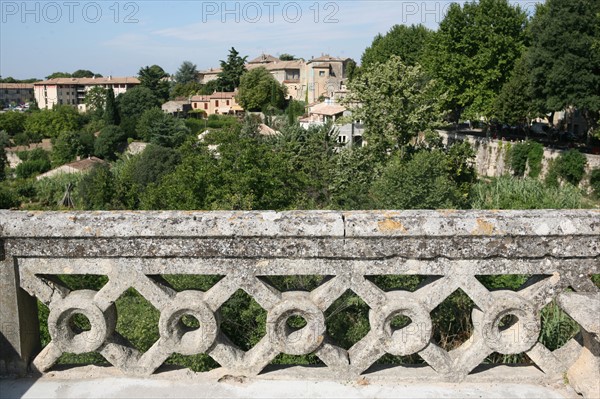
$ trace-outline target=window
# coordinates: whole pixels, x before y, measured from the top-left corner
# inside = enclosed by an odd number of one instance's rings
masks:
[[[194,103],[193,105],[196,110],[197,107],[197,103]]]
[[[60,105],[64,104],[63,103],[63,99],[60,99],[59,102]]]
[[[204,109],[207,110],[208,108],[208,103],[205,103],[204,105]]]
[[[319,71],[319,76],[325,76],[325,71]]]
[[[215,100],[215,106],[218,107],[219,105],[219,100]]]
[[[226,105],[229,106],[230,105],[230,101],[228,100],[226,100]]]

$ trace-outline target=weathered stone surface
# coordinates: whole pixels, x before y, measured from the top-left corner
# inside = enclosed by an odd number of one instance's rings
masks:
[[[509,355],[526,353],[547,378],[558,378],[569,369],[575,378],[575,357],[563,352],[591,350],[585,363],[577,359],[578,370],[589,373],[584,364],[598,362],[598,353],[574,340],[554,353],[539,342],[540,310],[555,299],[586,331],[597,332],[598,303],[594,302],[600,290],[590,280],[591,275],[600,273],[600,211],[458,211],[286,212],[0,212],[0,239],[3,243],[1,316],[15,327],[37,319],[30,294],[49,306],[51,341],[32,363],[42,373],[50,369],[63,352],[97,352],[127,375],[151,375],[173,352],[188,355],[207,353],[234,376],[258,375],[279,353],[294,355],[313,353],[327,366],[328,371],[341,378],[356,378],[385,354],[400,356],[417,354],[427,362],[428,378],[463,382],[493,352]],[[141,353],[115,332],[114,302],[130,287],[134,288],[160,312],[159,339],[146,353]],[[246,353],[234,345],[219,329],[219,308],[239,289],[248,293],[267,313],[267,335]],[[461,290],[474,301],[472,338],[449,353],[433,341],[431,313],[456,290]],[[324,313],[348,289],[357,294],[369,307],[370,332],[347,351],[326,334]],[[310,292],[280,292],[269,284],[262,276],[317,275],[329,277],[324,284]],[[224,277],[206,292],[175,290],[159,277],[165,274],[219,275]],[[52,276],[66,274],[105,274],[110,280],[100,291],[71,291]],[[428,277],[414,292],[384,291],[368,278],[379,275],[419,275]],[[479,280],[480,275],[531,275],[526,284],[516,291],[489,291]],[[86,315],[92,328],[83,334],[72,330],[68,321],[75,314]],[[26,345],[16,345],[11,359],[29,362],[34,346],[28,340]],[[192,331],[182,327],[181,319],[185,314],[197,318],[201,328]],[[2,326],[3,340],[23,343],[23,335]],[[307,324],[294,330],[286,323],[291,316],[301,316]],[[399,329],[392,328],[393,319],[407,316],[411,322]],[[560,296],[570,287],[578,293]]]

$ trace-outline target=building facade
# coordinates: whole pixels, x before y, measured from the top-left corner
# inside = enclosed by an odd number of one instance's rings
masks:
[[[238,104],[235,98],[238,92],[215,92],[210,95],[198,95],[190,97],[191,110],[196,111],[200,110],[205,112],[208,115],[220,114],[221,115],[234,115],[243,112],[243,108]]]
[[[308,61],[301,59],[289,61],[283,61],[268,54],[263,54],[250,61],[245,66],[248,71],[262,66],[269,71],[278,82],[287,87],[287,98],[312,103],[323,98],[334,98],[341,91],[345,90],[344,81],[345,83],[349,58],[334,57],[326,54]],[[198,72],[198,83],[205,84],[218,78],[221,69],[216,68]]]
[[[19,105],[27,103],[34,99],[34,85],[26,83],[0,83],[0,108],[8,107],[10,105]]]
[[[56,105],[69,105],[75,107],[82,112],[86,111],[85,97],[87,92],[95,87],[112,88],[116,97],[141,83],[136,77],[109,77],[103,78],[57,78],[33,83],[34,95],[40,109],[51,109]]]

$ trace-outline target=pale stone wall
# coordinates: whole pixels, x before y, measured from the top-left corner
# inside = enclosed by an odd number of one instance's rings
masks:
[[[507,156],[510,148],[517,143],[501,140],[497,140],[457,133],[453,133],[442,131],[438,131],[446,145],[450,141],[468,141],[476,152],[476,158],[475,162],[478,175],[481,176],[495,177],[510,173],[510,169],[507,160]],[[541,177],[545,176],[548,170],[550,160],[555,159],[565,151],[547,148],[544,148]],[[586,172],[589,173],[592,169],[600,167],[600,155],[584,154],[587,159]]]
[[[41,373],[50,370],[62,353],[99,352],[111,365],[129,375],[152,375],[172,353],[208,353],[232,375],[258,375],[280,352],[292,355],[316,354],[330,375],[356,379],[385,354],[402,355],[418,354],[424,361],[422,378],[432,381],[464,381],[491,353],[526,354],[533,363],[516,371],[523,377],[532,369],[540,379],[562,379],[566,371],[579,391],[586,393],[598,376],[598,325],[592,320],[600,304],[600,291],[591,280],[592,274],[600,274],[600,211],[505,211],[235,212],[0,212],[1,352],[0,373],[22,372],[29,362]],[[117,316],[114,303],[131,286],[160,311],[159,340],[143,355],[114,332]],[[266,334],[250,351],[243,352],[220,331],[219,308],[238,288],[250,294],[267,313]],[[474,301],[472,338],[454,350],[446,351],[433,341],[431,312],[459,288]],[[346,351],[328,335],[323,314],[346,290],[351,290],[369,305],[369,333]],[[581,326],[584,335],[551,352],[540,340],[541,310],[554,300]],[[297,291],[281,292],[259,277],[279,275],[322,275],[331,277],[311,292]],[[156,277],[165,274],[224,275],[209,291],[176,291]],[[51,276],[66,274],[103,274],[110,279],[100,291],[71,291]],[[375,275],[418,275],[427,277],[415,291],[384,291],[366,277]],[[532,276],[519,290],[489,291],[476,276],[525,274]],[[36,303],[30,294],[50,308],[48,327],[52,341],[39,353]],[[91,323],[91,329],[76,335],[68,324],[71,315],[83,313]],[[188,313],[200,321],[201,328],[191,331],[182,329],[180,319]],[[307,326],[294,331],[287,326],[287,319],[293,315],[303,317]],[[389,370],[389,378],[400,381],[413,368],[399,367]],[[412,323],[395,331],[390,321],[399,315],[410,317]],[[509,328],[500,329],[499,322],[509,314],[516,320]]]

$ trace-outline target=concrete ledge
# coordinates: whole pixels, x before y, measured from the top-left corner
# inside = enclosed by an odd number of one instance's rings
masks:
[[[211,237],[401,237],[520,236],[576,236],[600,234],[600,211],[539,210],[533,211],[379,211],[357,212],[303,211],[279,212],[202,212],[164,211],[140,212],[126,211],[104,212],[36,212],[0,211],[0,237]]]
[[[223,369],[201,374],[180,370],[162,372],[147,378],[132,378],[124,377],[113,371],[93,366],[89,366],[68,371],[51,372],[39,379],[0,380],[0,398],[98,398],[279,398],[283,397],[304,398],[500,398],[537,398],[560,399],[577,397],[574,391],[560,383],[538,385],[530,383],[506,382],[494,382],[494,373],[488,376],[489,381],[454,383],[424,383],[409,379],[405,381],[395,381],[385,378],[385,374],[372,373],[352,381],[346,381],[326,375],[317,369],[294,367],[252,378],[231,376]]]

